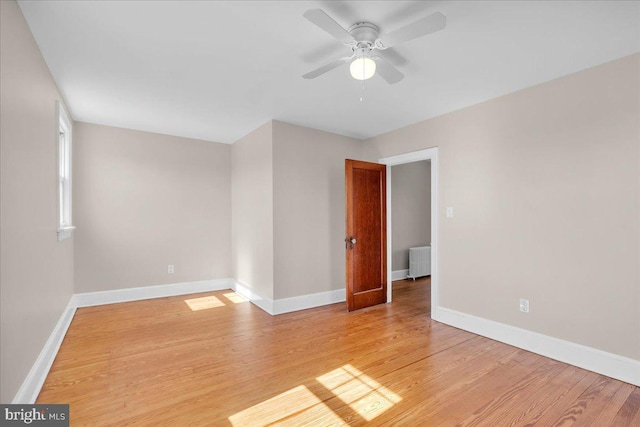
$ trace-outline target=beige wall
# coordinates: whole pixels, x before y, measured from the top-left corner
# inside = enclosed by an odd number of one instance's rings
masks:
[[[229,277],[235,277],[263,296],[276,299],[344,288],[344,158],[379,158],[434,146],[440,147],[440,299],[443,306],[640,360],[640,55],[635,55],[389,133],[366,142],[279,122],[269,122],[231,146],[83,123],[74,127],[74,219],[78,229],[72,239],[57,243],[55,102],[60,96],[16,3],[2,0],[0,35],[0,163],[1,167],[0,222],[0,402],[11,401],[74,292],[84,292]],[[527,316],[518,312],[518,298],[529,298],[532,310]],[[445,219],[444,208],[454,206],[455,218]],[[176,274],[167,274],[167,264],[175,264]]]
[[[273,151],[272,122],[268,122],[248,135],[231,145],[232,195],[232,243],[231,248],[233,277],[241,282],[263,297],[273,298],[274,279],[273,188]]]
[[[12,1],[0,1],[0,402],[10,403],[14,397],[68,303],[73,292],[73,238],[57,242],[57,127],[56,100],[63,101],[17,4]]]
[[[640,360],[640,274],[639,270],[640,126],[640,53],[481,104],[407,127],[369,140],[370,156],[383,157],[435,146],[439,147],[440,177],[440,297],[442,306]],[[530,299],[530,314],[522,314],[517,310],[520,297]],[[454,207],[454,218],[446,219],[443,211],[449,206]]]
[[[74,178],[74,212],[76,225],[75,278],[75,292],[88,292],[231,277],[231,238],[230,149],[229,145],[84,123],[75,123]],[[175,274],[167,274],[168,264],[174,265]]]
[[[393,166],[391,170],[392,204],[392,271],[409,269],[409,247],[426,246],[431,244],[431,164],[429,160],[410,163]]]
[[[344,158],[360,159],[362,142],[355,139],[281,122],[273,121],[274,247],[275,298],[284,298],[345,288],[345,270],[344,233],[345,227]]]

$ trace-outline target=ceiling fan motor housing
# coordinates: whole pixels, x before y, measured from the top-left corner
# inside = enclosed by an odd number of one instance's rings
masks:
[[[350,27],[348,31],[354,38],[358,45],[362,44],[366,44],[370,46],[374,45],[379,36],[379,28],[375,25],[371,23],[367,22],[358,22]]]

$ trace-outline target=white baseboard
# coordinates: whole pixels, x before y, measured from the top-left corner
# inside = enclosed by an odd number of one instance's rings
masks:
[[[406,279],[409,273],[409,269],[403,269],[405,270],[400,270],[392,271],[392,279],[393,281]]]
[[[271,315],[281,314],[344,301],[346,297],[344,289],[330,291],[276,300],[264,297],[251,290],[250,286],[242,282],[232,279],[220,279],[152,286],[74,294],[68,304],[26,378],[11,403],[20,404],[33,404],[36,400],[44,383],[77,308],[134,301],[212,291],[231,289],[250,300],[254,304]]]
[[[220,279],[216,280],[207,280],[163,285],[149,286],[94,292],[74,294],[73,299],[76,307],[84,307],[134,301],[204,292],[214,291],[228,289],[232,289],[234,283],[234,279]]]
[[[234,291],[248,299],[257,306],[271,315],[277,315],[321,306],[346,301],[346,289],[341,289],[281,299],[271,299],[263,296],[251,290],[251,286],[243,282],[236,280],[233,287]]]
[[[260,308],[273,316],[273,310],[274,302],[272,299],[264,297],[251,289],[251,286],[243,282],[234,279],[231,289],[243,296]]]
[[[274,300],[274,307],[273,314],[276,315],[317,307],[346,301],[346,289],[340,289],[329,291],[293,297]]]
[[[81,293],[72,295],[68,304],[31,369],[11,403],[18,404],[33,404],[37,398],[73,318],[76,308],[133,301],[211,291],[228,289],[232,289],[235,281],[231,279],[219,279],[163,285],[132,288],[98,292]]]
[[[44,383],[72,320],[76,310],[72,296],[68,304],[54,328],[35,362],[14,398],[12,404],[34,404]]]
[[[434,320],[532,352],[622,381],[635,385],[640,387],[640,361],[538,333],[471,315],[446,308],[440,307],[431,314]]]
[[[221,279],[125,289],[101,292],[74,294],[12,402],[16,404],[31,404],[35,402],[72,320],[77,307],[83,307],[219,290],[232,289],[271,315],[281,314],[345,301],[346,297],[344,289],[275,300],[264,297],[252,291],[249,285],[232,279]],[[563,362],[623,381],[640,387],[640,361],[512,326],[441,307],[433,307],[432,318],[437,321]]]

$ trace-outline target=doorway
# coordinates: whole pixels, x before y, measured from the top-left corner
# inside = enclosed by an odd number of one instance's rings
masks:
[[[430,229],[431,233],[430,237],[431,243],[430,253],[431,285],[431,318],[437,318],[438,298],[438,231],[437,227],[438,221],[438,210],[437,206],[438,196],[438,148],[435,147],[399,155],[380,159],[379,163],[386,165],[387,171],[387,204],[388,208],[387,221],[387,302],[392,302],[393,276],[393,209],[392,190],[393,184],[391,172],[391,168],[395,166],[424,161],[430,161],[431,170],[430,175],[430,183],[426,182],[423,185],[430,185]],[[425,221],[428,221],[428,215],[425,215]]]

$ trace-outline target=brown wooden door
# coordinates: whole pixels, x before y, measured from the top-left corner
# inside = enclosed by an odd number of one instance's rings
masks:
[[[351,311],[387,302],[386,192],[386,165],[346,159],[345,164],[346,204],[346,273],[348,310]]]

